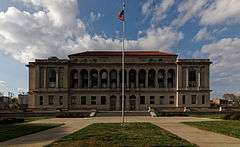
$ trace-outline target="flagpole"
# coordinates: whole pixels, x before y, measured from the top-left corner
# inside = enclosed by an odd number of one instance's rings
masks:
[[[125,75],[125,70],[123,69],[125,69],[124,65],[125,57],[125,51],[124,47],[125,43],[124,45],[125,35],[125,17],[124,20],[122,22],[122,124],[124,124],[124,107],[125,107],[124,105],[125,101],[124,103],[125,99],[125,89],[124,91],[125,85],[124,87],[125,83],[125,77],[124,73]],[[123,0],[123,10],[125,14],[125,3]]]

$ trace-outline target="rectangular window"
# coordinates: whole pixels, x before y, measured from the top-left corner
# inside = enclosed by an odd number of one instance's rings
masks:
[[[71,104],[76,104],[76,96],[71,96]]]
[[[43,105],[43,96],[40,96],[39,99],[39,105]]]
[[[155,97],[154,96],[150,96],[150,104],[155,104]]]
[[[101,96],[101,105],[106,105],[106,96]]]
[[[164,96],[160,96],[160,104],[159,102],[160,105],[164,104]]]
[[[48,99],[49,103],[49,105],[53,105],[54,103],[54,96],[53,95],[49,95]]]
[[[202,95],[202,104],[205,104],[205,95]]]
[[[86,105],[86,96],[81,96],[81,105]]]
[[[91,105],[96,105],[96,96],[91,96]]]
[[[145,104],[145,96],[140,96],[140,104]]]
[[[182,95],[182,104],[186,104],[186,96],[184,95]]]
[[[195,95],[191,95],[191,104],[196,104],[196,102],[197,96]]]
[[[170,96],[169,99],[169,104],[174,104],[174,96]]]
[[[62,105],[63,105],[63,96],[59,96],[59,104]]]

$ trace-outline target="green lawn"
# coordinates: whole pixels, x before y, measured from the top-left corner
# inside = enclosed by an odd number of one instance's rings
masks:
[[[238,138],[240,138],[240,121],[237,121],[228,120],[224,121],[210,121],[194,122],[184,122],[184,124],[186,124],[202,129],[215,132]]]
[[[62,125],[60,124],[31,124],[23,123],[20,123],[16,124],[12,124],[4,125],[0,125],[0,142],[8,140],[19,137],[25,135],[31,134],[34,133],[48,129],[58,126]]]
[[[65,137],[58,141],[51,144],[50,146],[72,147],[77,146],[194,146],[194,145],[162,129],[157,126],[150,123],[128,123],[124,125],[126,126],[122,126],[118,123],[97,123],[88,126],[76,132]]]

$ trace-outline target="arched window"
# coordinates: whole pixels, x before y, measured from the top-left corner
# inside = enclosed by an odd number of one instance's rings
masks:
[[[154,69],[150,69],[148,73],[148,87],[151,88],[155,88],[155,79],[156,73]]]
[[[78,88],[78,71],[76,69],[72,69],[70,73],[70,87],[73,88]]]
[[[122,70],[120,70],[119,73],[119,87],[122,87]],[[125,86],[126,88],[127,78],[127,72],[128,71],[124,70],[124,80]]]
[[[169,69],[171,70],[168,70],[168,77],[167,82],[168,88],[174,88],[175,86],[175,71],[173,69]]]
[[[164,82],[165,80],[165,73],[164,69],[160,69],[158,72],[158,82],[159,88],[164,88],[165,86]]]
[[[82,69],[80,73],[80,81],[81,79],[80,87],[83,88],[88,88],[88,71],[86,69]]]
[[[146,71],[144,69],[140,69],[142,70],[139,70],[139,77],[138,75],[139,81],[139,88],[145,88],[145,83],[146,75]]]
[[[90,72],[90,77],[91,83],[90,87],[91,85],[91,88],[94,88],[98,87],[98,71],[96,69],[92,69]]]
[[[55,68],[48,68],[48,87],[51,88],[55,88],[56,86],[56,72]]]
[[[136,70],[132,69],[129,71],[129,87],[131,88],[135,88],[136,86]]]
[[[112,88],[116,88],[117,86],[117,71],[115,70],[111,70],[110,73],[110,87]]]
[[[104,69],[100,71],[101,87],[102,88],[107,88],[108,80],[108,74],[106,70]]]

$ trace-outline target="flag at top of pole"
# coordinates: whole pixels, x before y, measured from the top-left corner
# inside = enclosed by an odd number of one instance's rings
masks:
[[[122,82],[121,80],[122,84],[122,124],[124,124],[124,108],[125,110],[124,106],[125,102],[124,103],[125,99],[125,84],[124,86],[125,82],[124,84],[125,80],[125,71],[124,73],[125,69],[124,64],[125,58],[124,51],[125,53],[124,49],[125,51],[124,47],[125,33],[125,15],[124,17],[125,9],[125,4],[124,0],[123,1],[123,6],[121,12],[119,13],[118,18],[121,22],[122,20]]]
[[[125,17],[124,17],[124,8],[123,8],[123,10],[119,13],[118,18],[119,20],[121,20],[121,21],[125,21]],[[124,7],[124,6],[123,6]]]

